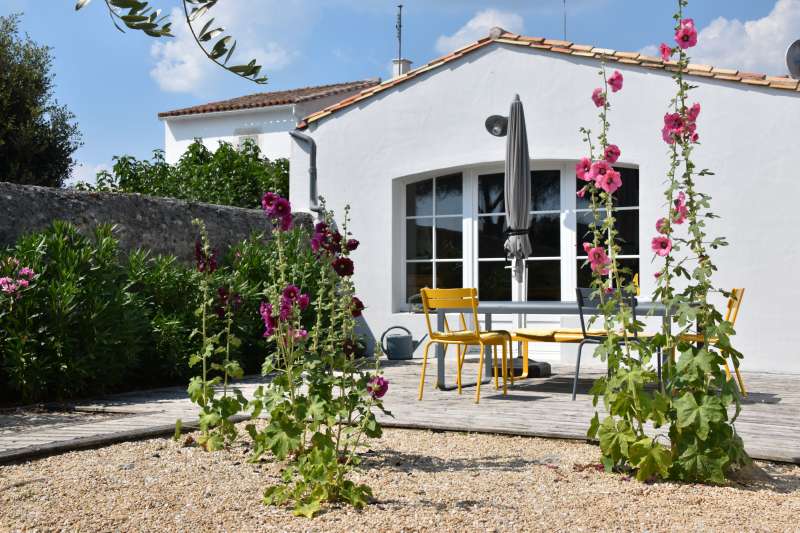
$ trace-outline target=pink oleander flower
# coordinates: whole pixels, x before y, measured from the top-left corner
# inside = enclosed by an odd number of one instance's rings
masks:
[[[16,293],[18,289],[18,286],[16,281],[9,277],[2,277],[0,280],[0,290],[4,293],[12,295]]]
[[[369,381],[367,385],[367,389],[370,394],[373,398],[379,399],[383,397],[388,390],[389,386],[389,381],[381,376],[373,376]]]
[[[354,296],[351,303],[351,313],[354,318],[362,316],[362,312],[365,308],[364,304],[359,298]]]
[[[665,43],[661,43],[660,48],[660,52],[662,60],[665,62],[669,61],[673,52],[671,47],[669,46]]]
[[[651,247],[654,252],[659,256],[664,257],[668,255],[672,249],[672,241],[668,237],[662,236],[652,238]]]
[[[580,179],[584,181],[591,181],[591,177],[588,176],[590,172],[592,163],[590,159],[584,156],[575,166],[576,172],[576,176]]]
[[[612,164],[616,163],[620,156],[621,152],[618,146],[614,144],[609,144],[606,148],[604,154],[604,158],[608,163]]]
[[[592,94],[592,100],[597,107],[603,107],[606,102],[605,94],[601,88],[596,88]]]
[[[598,177],[595,182],[597,187],[603,190],[608,194],[612,194],[622,186],[622,182],[620,173],[610,168],[604,175]]]
[[[358,247],[360,243],[357,239],[348,239],[346,242],[345,246],[348,251],[355,251]]]
[[[687,49],[696,45],[698,41],[698,35],[692,19],[685,19],[681,21],[680,27],[675,34],[675,40],[679,47],[683,49]]]
[[[622,89],[623,85],[623,75],[616,69],[613,74],[609,77],[607,81],[613,92],[617,92]]]
[[[656,223],[655,227],[658,233],[662,234],[666,234],[668,232],[668,228],[667,219],[662,217],[663,218],[658,219]]]
[[[337,274],[341,277],[353,276],[354,271],[354,266],[352,260],[346,257],[338,257],[333,261],[332,265]]]
[[[678,225],[683,224],[688,216],[688,208],[686,204],[686,200],[685,193],[681,190],[678,194],[677,198],[674,202],[675,213],[673,215],[673,223]]]
[[[31,268],[27,267],[24,267],[19,270],[19,276],[27,278],[28,280],[32,280],[35,275],[35,273]]]
[[[19,288],[27,288],[29,285],[29,281],[25,279],[18,279],[17,282]]]
[[[687,116],[688,120],[695,123],[701,111],[701,107],[699,103],[695,103],[688,109]]]

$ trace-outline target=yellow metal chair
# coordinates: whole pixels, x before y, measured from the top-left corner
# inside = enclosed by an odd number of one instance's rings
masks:
[[[506,331],[480,331],[477,309],[478,305],[477,290],[473,288],[451,289],[438,289],[422,288],[421,293],[422,303],[429,335],[429,339],[424,348],[418,399],[422,401],[428,353],[431,346],[436,343],[442,344],[445,351],[449,345],[457,345],[457,386],[460,394],[462,385],[461,373],[468,346],[480,346],[478,376],[476,386],[476,403],[479,403],[485,351],[485,346],[491,346],[494,359],[494,369],[495,387],[499,388],[495,347],[502,346],[502,363],[503,393],[507,395],[507,358],[510,351],[511,335]],[[435,330],[431,323],[431,311],[448,310],[456,310],[471,309],[473,329],[467,328],[463,312],[461,318],[461,330],[453,331],[446,324],[444,332]]]
[[[732,326],[735,325],[739,312],[745,288],[734,288],[731,291],[724,320],[730,322]],[[696,333],[688,333],[680,336],[679,340],[692,343],[700,343],[704,342],[704,338],[702,334]],[[747,397],[747,392],[741,375],[738,366],[734,365],[734,369],[739,386],[743,396]],[[732,377],[728,363],[725,361],[724,366],[728,380]],[[711,344],[717,344],[719,339],[713,337],[706,340]]]

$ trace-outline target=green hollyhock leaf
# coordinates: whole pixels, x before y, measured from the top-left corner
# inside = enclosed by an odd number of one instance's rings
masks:
[[[597,434],[600,426],[599,416],[597,412],[596,412],[591,420],[589,428],[587,432],[587,438],[593,440],[597,438]]]
[[[637,441],[630,446],[630,463],[637,469],[636,478],[640,481],[645,481],[654,477],[663,478],[668,477],[669,470],[672,461],[670,451],[652,439],[648,437]]]
[[[313,518],[313,516],[321,510],[321,504],[319,500],[315,499],[306,502],[298,502],[293,511],[294,516],[303,516],[307,518]]]
[[[710,482],[718,484],[725,484],[725,479],[724,470],[729,462],[729,457],[721,450],[717,448],[711,449],[704,449],[699,446],[697,439],[693,443],[686,447],[677,460],[676,465],[678,468],[678,477],[683,480],[690,481],[699,481]]]
[[[704,396],[699,405],[691,392],[687,392],[674,402],[677,414],[677,426],[681,429],[692,427],[696,428],[696,434],[702,441],[707,439],[709,432],[709,423],[720,422],[724,420],[726,414],[723,406],[718,398],[711,396]]]
[[[629,424],[623,420],[617,421],[612,417],[607,417],[600,425],[598,432],[601,449],[605,455],[611,458],[615,464],[621,460],[628,457],[628,449],[630,444],[635,442],[636,438]]]

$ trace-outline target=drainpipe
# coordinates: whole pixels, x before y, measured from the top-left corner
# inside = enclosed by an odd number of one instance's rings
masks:
[[[317,185],[316,149],[316,144],[313,138],[303,133],[296,130],[293,130],[289,132],[292,137],[307,144],[309,148],[310,157],[309,168],[309,182],[310,204],[310,209],[312,212],[319,213],[321,209],[318,202]]]

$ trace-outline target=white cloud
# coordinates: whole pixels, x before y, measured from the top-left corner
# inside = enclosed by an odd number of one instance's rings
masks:
[[[170,92],[186,92],[200,94],[214,78],[224,71],[210,61],[198,47],[183,17],[183,13],[177,8],[173,8],[170,16],[173,23],[174,38],[163,38],[154,42],[151,47],[151,55],[156,63],[149,73],[162,90]],[[256,5],[246,2],[221,3],[213,9],[211,14],[200,18],[194,22],[196,29],[202,27],[211,15],[215,18],[214,26],[221,26],[238,41],[237,49],[229,63],[246,62],[254,58],[262,67],[262,73],[267,75],[290,64],[295,55],[277,41],[264,42],[263,35],[276,35],[280,37],[280,32],[262,15],[270,9],[262,9],[266,5]]]
[[[451,35],[442,35],[437,39],[436,48],[438,52],[445,54],[487,36],[493,27],[498,26],[515,33],[522,32],[524,23],[523,19],[519,14],[493,9],[487,9],[479,12],[455,33]]]
[[[789,45],[800,36],[800,0],[777,0],[771,12],[763,18],[744,21],[719,17],[700,30],[697,47],[690,51],[693,62],[773,75],[786,75],[785,52]],[[656,46],[652,45],[642,49],[642,53],[658,55]]]
[[[65,182],[65,186],[72,186],[80,182],[88,183],[92,185],[96,184],[96,174],[104,170],[107,171],[111,171],[111,166],[105,163],[93,164],[89,163],[79,162],[72,171],[72,175]]]

